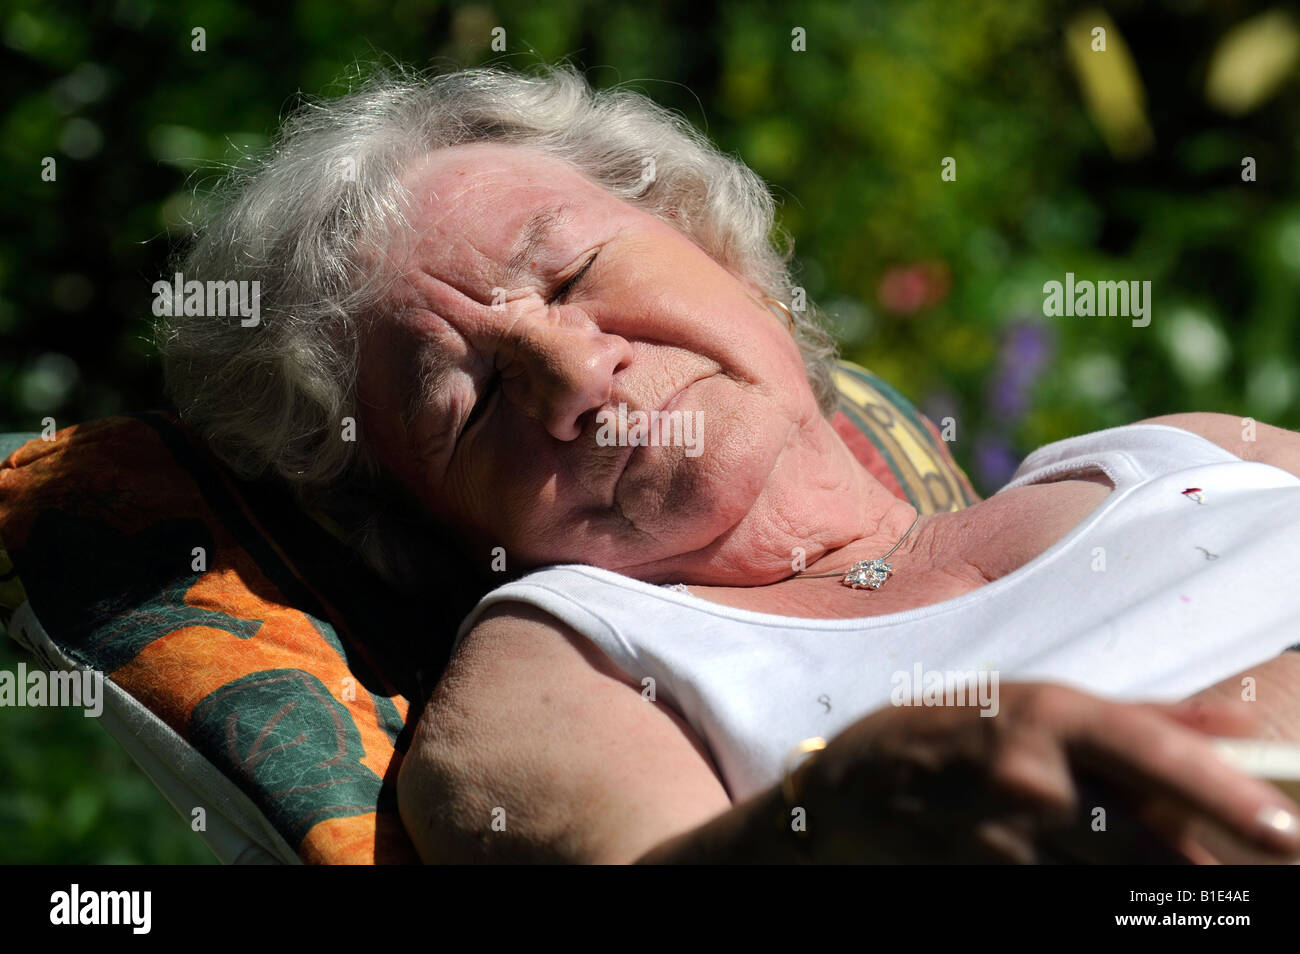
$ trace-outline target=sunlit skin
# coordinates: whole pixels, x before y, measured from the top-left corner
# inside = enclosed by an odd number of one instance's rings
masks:
[[[363,333],[359,388],[363,433],[382,462],[487,565],[489,547],[504,547],[512,570],[568,562],[593,564],[651,582],[684,581],[702,598],[789,617],[850,618],[892,613],[953,598],[1018,569],[1068,533],[1112,491],[1107,478],[1094,474],[1006,491],[957,513],[926,515],[890,560],[897,572],[884,589],[867,594],[795,572],[800,550],[814,574],[885,553],[917,516],[856,461],[819,411],[786,322],[760,302],[761,294],[670,225],[607,193],[565,164],[525,148],[482,144],[437,151],[407,173],[416,241],[389,249],[402,279]],[[775,834],[761,799],[753,817],[733,806],[702,741],[680,717],[654,704],[564,625],[529,607],[506,603],[489,610],[462,643],[424,715],[398,781],[403,818],[425,860],[480,860],[484,857],[624,861],[668,844],[661,859],[747,857]],[[1229,820],[1241,834],[1259,837],[1259,810],[1293,806],[1268,786],[1220,764],[1194,731],[1231,732],[1230,713],[1192,712],[1168,717],[1049,686],[1044,700],[999,714],[1005,750],[994,753],[1005,790],[1070,803],[1072,752],[1102,750],[1130,778],[1159,763],[1168,786],[1191,804],[1162,825],[1179,832],[1196,811]],[[596,440],[597,412],[623,402],[631,409],[704,411],[703,453],[691,458],[682,447],[602,447]],[[1237,454],[1300,472],[1300,438],[1264,425],[1258,443],[1242,444],[1235,417],[1179,414],[1163,421],[1195,431]],[[1280,686],[1295,686],[1300,654],[1289,653],[1250,671],[1273,694],[1253,715],[1274,738],[1300,734],[1300,704]],[[523,261],[517,279],[502,278],[521,233],[538,212],[561,205],[568,211],[563,223]],[[850,729],[812,763],[832,768],[814,790],[837,792],[835,772],[871,762],[872,745],[856,751]],[[414,357],[423,347],[444,355],[451,369],[442,387],[420,390]],[[484,835],[483,825],[504,791],[510,793],[512,841]],[[1025,834],[985,828],[1006,858],[1032,857]],[[842,823],[872,846],[871,817],[848,805]],[[950,734],[935,731],[916,742],[941,763]],[[1241,684],[1232,678],[1193,699],[1222,704]],[[1007,698],[1037,699],[1037,687],[1009,684]],[[1274,833],[1273,846],[1294,855],[1298,840]],[[693,829],[703,837],[676,847],[665,840]],[[1213,861],[1201,846],[1188,844],[1188,857]],[[1132,858],[1118,840],[1108,858]]]
[[[790,576],[795,547],[815,558],[850,543],[866,552],[903,534],[916,512],[890,494],[852,457],[817,407],[787,323],[759,300],[760,294],[668,224],[620,200],[560,161],[521,147],[478,143],[434,152],[404,180],[417,202],[412,222],[419,240],[404,252],[401,283],[364,340],[360,385],[365,433],[379,455],[432,512],[480,548],[503,547],[513,568],[577,561],[656,581],[764,583]],[[684,447],[602,447],[595,441],[597,411],[624,402],[631,409],[703,410],[703,453],[687,458]],[[410,373],[408,357],[422,341],[443,349],[456,368],[405,429],[401,424],[402,388]],[[569,213],[493,307],[494,294],[521,230],[535,212],[562,204]],[[563,301],[552,300],[557,289],[591,263]],[[486,400],[471,428],[461,429],[479,399]]]

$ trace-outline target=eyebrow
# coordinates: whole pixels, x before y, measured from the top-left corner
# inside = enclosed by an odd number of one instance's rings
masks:
[[[558,228],[570,220],[570,209],[566,202],[559,205],[538,211],[530,217],[521,230],[515,244],[514,249],[501,274],[500,287],[508,289],[515,285],[533,258]]]

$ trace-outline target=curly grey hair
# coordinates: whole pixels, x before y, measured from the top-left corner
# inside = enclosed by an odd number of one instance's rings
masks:
[[[547,67],[529,75],[492,67],[428,76],[404,69],[378,71],[355,90],[336,100],[305,105],[289,117],[268,154],[229,173],[214,190],[211,208],[191,248],[176,264],[186,281],[260,281],[261,323],[243,328],[238,317],[176,315],[160,322],[157,336],[169,396],[185,420],[236,473],[248,479],[275,474],[315,506],[351,517],[354,542],[390,580],[403,575],[377,536],[373,507],[345,505],[374,492],[384,478],[364,439],[340,440],[342,419],[355,416],[358,326],[382,309],[391,274],[379,262],[408,229],[402,171],[434,149],[481,141],[528,145],[567,162],[615,195],[676,227],[718,261],[784,304],[791,300],[790,241],[774,246],[774,202],[763,181],[743,163],[722,153],[683,118],[628,90],[595,91],[573,67]],[[835,348],[812,304],[792,312],[808,378],[824,414],[833,415],[837,400],[831,374]],[[654,176],[648,185],[643,178],[645,160],[653,160]]]

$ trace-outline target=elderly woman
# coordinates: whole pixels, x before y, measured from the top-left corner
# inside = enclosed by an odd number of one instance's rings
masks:
[[[440,527],[477,570],[533,570],[486,595],[462,626],[452,663],[426,709],[399,780],[401,813],[425,860],[861,860],[1215,859],[1198,827],[1207,825],[1275,858],[1300,852],[1296,807],[1269,783],[1240,774],[1215,756],[1209,735],[1300,736],[1300,654],[1283,652],[1297,640],[1300,495],[1300,436],[1261,424],[1251,441],[1236,417],[1180,413],[1060,442],[1034,452],[1000,493],[963,511],[921,516],[863,469],[831,427],[830,346],[809,312],[789,310],[786,260],[770,245],[774,206],[760,179],[675,118],[630,92],[593,93],[572,70],[527,77],[496,70],[378,81],[340,101],[298,114],[265,165],[230,184],[229,196],[183,265],[185,278],[261,281],[261,323],[197,316],[174,319],[164,336],[171,391],[186,417],[240,473],[274,472],[349,521],[363,550],[392,577],[421,578],[405,544]],[[694,415],[698,445],[604,440],[617,409]],[[952,671],[976,673],[993,692],[972,707],[899,678]],[[1242,672],[1253,678],[1255,706],[1239,702]]]

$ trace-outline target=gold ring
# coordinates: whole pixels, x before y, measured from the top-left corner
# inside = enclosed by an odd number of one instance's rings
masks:
[[[797,807],[797,794],[794,783],[793,774],[799,763],[809,754],[825,749],[828,743],[821,737],[811,737],[800,742],[786,757],[782,777],[782,789],[787,807],[792,809]]]

